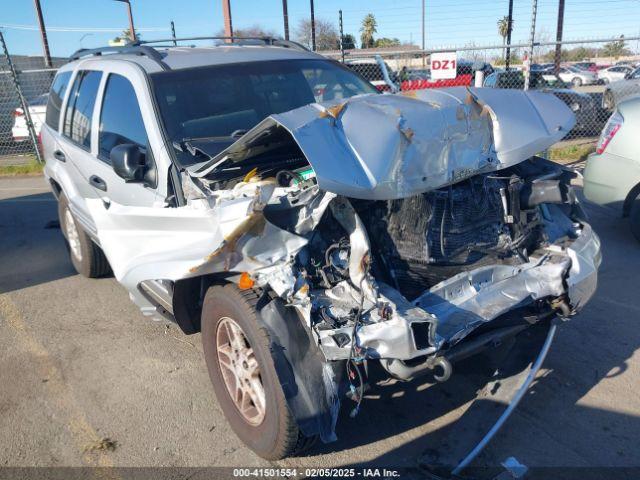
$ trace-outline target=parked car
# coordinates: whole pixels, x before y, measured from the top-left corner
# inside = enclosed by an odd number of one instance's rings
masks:
[[[47,102],[48,98],[48,94],[44,94],[27,101],[30,116],[34,126],[35,135],[39,135],[44,120]],[[21,142],[29,140],[29,131],[27,125],[26,117],[23,108],[21,106],[13,111],[14,123],[12,129],[12,137],[15,142]]]
[[[598,70],[597,66],[595,62],[590,62],[586,61],[588,62],[579,62],[571,64],[572,67],[577,68],[583,70],[594,72],[594,73],[598,71]]]
[[[207,367],[220,407],[238,437],[263,458],[279,459],[308,447],[317,438],[332,442],[340,404],[348,394],[358,414],[370,363],[378,363],[393,377],[407,381],[426,374],[441,382],[453,375],[457,359],[487,351],[533,328],[548,329],[551,318],[576,314],[595,292],[601,247],[570,187],[576,173],[535,155],[561,139],[574,126],[574,114],[560,101],[543,93],[461,88],[383,95],[350,68],[285,41],[266,39],[264,46],[249,45],[238,42],[206,48],[153,48],[149,41],[118,48],[79,51],[57,73],[51,89],[42,136],[46,176],[57,199],[60,223],[74,268],[89,278],[112,272],[146,316],[177,323],[186,335],[200,332]]]
[[[623,60],[615,62],[615,65],[627,65],[633,67],[633,68],[637,67],[639,62],[632,60]]]
[[[529,89],[538,90],[552,94],[561,100],[574,112],[576,119],[576,124],[574,128],[574,132],[590,133],[599,131],[602,125],[598,120],[598,106],[595,100],[588,94],[571,89],[555,74],[541,72],[531,72]],[[486,78],[483,86],[491,88],[518,89],[523,89],[525,81],[524,74],[520,71],[509,70],[497,72]]]
[[[624,65],[617,65],[598,71],[598,79],[602,80],[606,84],[620,80],[624,80],[634,69],[632,67]]]
[[[590,85],[598,83],[597,75],[593,72],[586,70],[582,70],[572,66],[568,66],[559,68],[558,75],[564,82],[572,84],[575,88],[584,85]]]
[[[408,80],[431,80],[431,73],[430,69],[412,69],[400,70],[399,77],[401,81]],[[403,78],[403,73],[404,71],[405,78]]]
[[[640,242],[640,152],[637,146],[637,133],[640,126],[640,96],[625,100],[618,104],[603,130],[597,145],[596,152],[588,157],[584,175],[584,194],[587,199],[598,204],[612,206],[624,217],[629,219],[632,232]]]
[[[359,59],[347,60],[345,63],[349,68],[356,72],[372,84],[380,91],[396,91],[397,74],[390,68],[388,64],[380,59],[370,58],[364,59]]]
[[[540,64],[532,63],[530,67],[530,71],[533,72],[551,72],[555,69],[553,68],[555,67],[553,63],[548,63]]]
[[[612,111],[620,101],[628,97],[640,94],[640,68],[636,68],[623,79],[607,85],[603,93],[602,100],[602,106],[605,110]]]

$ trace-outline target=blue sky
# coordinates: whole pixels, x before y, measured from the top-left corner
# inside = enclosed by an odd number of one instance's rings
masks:
[[[128,27],[125,4],[111,0],[41,0],[52,54],[65,57],[77,49],[104,45],[121,30]],[[426,46],[431,47],[496,44],[501,42],[496,25],[498,18],[507,14],[508,0],[479,1],[475,0],[426,0]],[[378,36],[396,37],[405,42],[412,41],[419,46],[421,39],[421,0],[315,0],[316,17],[337,23],[338,10],[343,9],[345,32],[358,36],[361,19],[368,13],[374,13],[378,22]],[[222,28],[221,0],[132,0],[136,26],[147,39],[169,36],[169,22],[174,19],[178,35],[212,35]],[[609,37],[624,34],[628,37],[640,35],[640,0],[566,0],[565,27],[565,38],[576,39]],[[12,53],[37,55],[42,52],[32,0],[1,0],[5,5],[0,14],[0,25],[5,35]],[[257,24],[282,35],[283,29],[281,0],[231,0],[234,27],[246,27]],[[538,0],[538,32],[548,39],[554,39],[558,0]],[[529,35],[531,12],[531,0],[514,0],[514,42],[525,41]],[[289,0],[290,25],[293,33],[300,20],[309,16],[309,0]],[[638,42],[633,41],[629,46],[635,50]],[[5,8],[10,1],[11,8]]]

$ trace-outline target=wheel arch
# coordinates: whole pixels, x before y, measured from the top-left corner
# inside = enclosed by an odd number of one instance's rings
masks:
[[[174,282],[172,301],[174,319],[183,332],[188,335],[201,332],[201,316],[204,297],[209,287],[216,285],[224,285],[230,282],[229,277],[234,274],[227,272],[210,274],[178,280]]]

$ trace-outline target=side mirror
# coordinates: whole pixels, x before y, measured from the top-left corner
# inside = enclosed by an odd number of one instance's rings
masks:
[[[114,147],[110,153],[110,160],[115,173],[122,178],[128,183],[140,183],[145,182],[145,174],[147,169],[146,154],[140,146],[133,144],[121,144]]]

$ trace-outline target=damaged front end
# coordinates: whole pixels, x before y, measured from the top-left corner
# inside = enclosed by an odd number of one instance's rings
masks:
[[[249,286],[262,292],[261,317],[277,343],[273,349],[277,370],[291,408],[305,435],[331,440],[338,408],[338,386],[344,382],[355,400],[361,399],[361,365],[376,359],[393,376],[406,381],[430,372],[441,382],[452,374],[455,363],[552,316],[568,317],[579,311],[594,293],[600,259],[600,242],[587,222],[570,184],[577,173],[535,156],[568,133],[575,122],[569,109],[553,96],[535,92],[459,89],[414,93],[415,98],[387,95],[358,96],[332,107],[313,105],[269,117],[216,157],[183,173],[183,185],[188,205],[177,210],[197,211],[209,221],[215,238],[196,235],[187,242],[194,248],[151,272],[143,266],[164,254],[151,255],[131,267],[113,267],[117,277],[137,286],[148,277],[174,280],[223,273],[227,282],[249,277]]]

